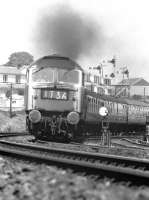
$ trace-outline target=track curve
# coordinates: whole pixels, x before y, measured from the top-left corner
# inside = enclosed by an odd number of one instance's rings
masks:
[[[76,170],[83,171],[87,171],[87,173],[111,177],[117,179],[121,181],[129,181],[136,185],[149,185],[149,160],[145,159],[130,158],[128,157],[109,155],[97,153],[85,152],[71,150],[51,148],[52,147],[43,147],[36,145],[24,144],[17,142],[12,142],[8,141],[0,140],[0,153],[2,154],[9,155],[21,158],[24,158],[32,160],[39,160],[37,161],[53,164],[59,164],[63,166],[70,167]]]

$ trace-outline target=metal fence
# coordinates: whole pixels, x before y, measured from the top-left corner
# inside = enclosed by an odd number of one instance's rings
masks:
[[[13,111],[19,111],[24,109],[24,92],[25,84],[23,84],[17,83],[19,84],[13,83],[0,83],[0,111],[9,111],[11,116]]]

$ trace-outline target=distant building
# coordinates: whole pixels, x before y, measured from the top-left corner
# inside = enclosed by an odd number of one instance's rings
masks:
[[[24,84],[26,81],[26,76],[24,72],[22,70],[15,67],[7,66],[0,66],[0,83],[9,83],[20,84]]]
[[[8,109],[8,108],[10,105],[10,92],[12,92],[12,96],[13,102],[12,100],[13,106],[14,107],[23,107],[24,103],[24,91],[26,79],[26,73],[21,69],[15,68],[17,67],[5,66],[0,66],[0,109]]]
[[[84,81],[85,86],[87,89],[101,94],[105,93],[105,92],[102,86],[102,80],[101,76],[97,73],[96,73],[85,71],[84,77],[85,83]]]
[[[149,82],[148,82],[142,78],[131,78],[129,79],[125,79],[118,83],[115,87],[115,95],[118,96],[128,96],[133,97],[137,99],[138,98],[148,98],[149,96]]]

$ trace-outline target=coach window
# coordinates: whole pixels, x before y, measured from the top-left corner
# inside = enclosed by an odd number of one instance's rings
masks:
[[[94,109],[94,98],[92,98],[92,113]]]
[[[98,112],[98,99],[96,97],[96,112]]]
[[[95,99],[93,97],[93,112],[95,112]]]
[[[93,112],[93,98],[91,98],[91,112]]]
[[[149,115],[149,110],[147,106],[147,115]]]
[[[99,109],[99,108],[101,104],[99,98],[98,100],[98,111]]]
[[[92,109],[91,106],[92,108],[92,98],[88,97],[89,107],[89,111],[93,110]]]
[[[138,111],[138,106],[136,106],[136,115]]]
[[[96,112],[96,97],[94,100],[94,112]]]
[[[114,104],[115,103],[111,102],[111,111],[113,114],[114,110]]]
[[[142,112],[144,117],[144,107],[142,107]]]
[[[104,101],[100,101],[101,103],[101,107],[104,107],[105,105]]]
[[[143,117],[143,107],[141,107],[141,114]]]
[[[132,106],[132,114],[135,114],[135,106]]]
[[[136,115],[137,111],[137,106],[134,106],[134,112]]]
[[[115,103],[113,103],[113,113],[115,113]]]

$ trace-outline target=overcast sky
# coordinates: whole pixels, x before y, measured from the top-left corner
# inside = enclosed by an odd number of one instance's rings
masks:
[[[84,48],[90,48],[90,51],[83,52],[76,60],[84,67],[95,66],[99,63],[101,59],[110,58],[115,54],[117,58],[117,66],[122,67],[127,66],[130,72],[130,77],[143,77],[149,81],[149,7],[148,0],[82,0],[78,1],[74,0],[32,0],[12,0],[14,1],[7,0],[3,1],[1,0],[0,7],[0,64],[6,63],[10,54],[19,51],[26,51],[32,54],[35,59],[46,54],[52,53],[56,53],[53,46],[50,46],[48,50],[41,45],[41,49],[39,44],[42,38],[38,36],[37,32],[43,33],[39,26],[43,24],[43,20],[49,17],[54,15],[55,8],[63,5],[67,5],[79,16],[83,19],[84,27],[88,25],[93,29],[88,31],[97,32],[98,35],[91,34],[91,37],[97,38],[99,36],[96,43],[92,38],[89,43],[86,39],[87,44]],[[56,52],[61,53],[63,52]]]

